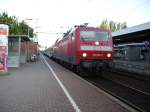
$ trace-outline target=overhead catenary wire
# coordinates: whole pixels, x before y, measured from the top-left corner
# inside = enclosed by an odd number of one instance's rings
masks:
[[[130,9],[128,9],[128,11],[126,11],[127,14],[131,16],[128,16],[130,18],[130,17],[134,17],[134,15],[137,14],[135,12],[137,12],[139,10],[143,9],[143,8],[149,8],[150,9],[150,7],[148,7],[148,3],[150,5],[150,0],[146,0],[147,1],[141,2],[134,7]],[[132,16],[131,15],[132,15]]]

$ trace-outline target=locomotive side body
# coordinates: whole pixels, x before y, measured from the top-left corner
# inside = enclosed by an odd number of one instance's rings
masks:
[[[76,62],[76,51],[75,53],[76,49],[76,39],[74,35],[73,34],[74,32],[70,34],[65,37],[64,37],[60,39],[59,38],[57,42],[56,40],[54,47],[53,45],[53,51],[54,49],[53,54],[53,58],[57,58],[55,59],[62,61],[72,64],[74,64],[75,66]]]

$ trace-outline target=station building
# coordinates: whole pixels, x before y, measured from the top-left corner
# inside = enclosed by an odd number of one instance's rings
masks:
[[[129,71],[132,71],[144,74],[150,74],[150,22],[149,22],[147,23],[146,23],[131,27],[121,30],[114,32],[112,32],[114,46],[115,54],[114,56],[115,60],[115,66],[120,69],[120,68],[125,69]]]

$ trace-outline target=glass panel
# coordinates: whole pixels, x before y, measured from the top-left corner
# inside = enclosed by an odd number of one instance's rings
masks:
[[[11,39],[9,38],[8,48],[9,54],[9,56],[18,56],[19,54],[19,38],[15,38]]]
[[[14,37],[10,38],[12,37],[8,38],[9,42],[8,40],[8,67],[19,67],[20,59],[19,61],[20,57],[20,49],[19,51],[20,48],[20,44],[19,46],[20,42],[18,41],[20,41],[19,37],[17,38],[12,38]]]
[[[81,40],[86,41],[108,41],[109,39],[108,32],[95,31],[91,31],[87,30],[88,31],[80,31],[80,36]]]

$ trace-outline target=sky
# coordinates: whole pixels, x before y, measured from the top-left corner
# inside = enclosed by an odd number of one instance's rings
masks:
[[[102,21],[102,20],[107,19],[108,21],[123,22],[127,21],[127,26],[130,27],[148,22],[150,22],[150,0],[0,0],[0,13],[5,11],[6,12],[11,16],[15,16],[20,20],[31,19],[33,20],[26,20],[29,25],[34,28],[35,31],[39,32],[38,35],[38,41],[40,45],[48,47],[54,44],[55,40],[62,35],[60,34],[55,34],[65,32],[69,29],[75,25],[79,25],[85,23],[89,23],[89,26],[93,26],[95,27],[99,26]]]

